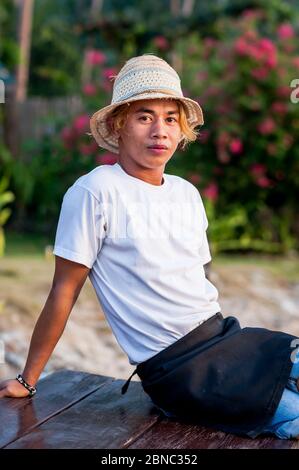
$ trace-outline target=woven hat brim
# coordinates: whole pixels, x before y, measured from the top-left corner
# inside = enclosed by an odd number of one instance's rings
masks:
[[[117,137],[112,134],[107,122],[107,117],[114,109],[123,104],[141,100],[155,99],[160,98],[177,100],[183,103],[189,125],[193,128],[204,123],[203,114],[201,107],[196,101],[186,97],[175,96],[170,94],[160,93],[144,93],[120,102],[111,104],[99,110],[93,114],[90,120],[90,128],[93,136],[100,147],[110,151],[111,152],[117,154],[119,153],[118,141]]]

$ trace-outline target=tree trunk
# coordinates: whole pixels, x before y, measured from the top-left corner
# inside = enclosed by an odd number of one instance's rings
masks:
[[[21,104],[26,99],[27,93],[27,89],[29,70],[30,51],[31,45],[32,16],[33,14],[33,0],[23,0],[19,33],[20,58],[17,70],[17,78],[16,101]]]
[[[170,62],[172,67],[176,70],[178,74],[180,74],[182,70],[182,59],[177,51],[172,51],[170,55]],[[170,3],[171,8],[171,12],[172,16],[177,17],[181,14],[180,5],[180,4],[179,0],[171,0],[171,5]]]

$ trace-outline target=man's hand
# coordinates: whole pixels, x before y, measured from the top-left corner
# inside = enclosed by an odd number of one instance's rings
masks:
[[[12,380],[7,380],[0,383],[0,398],[6,397],[19,398],[23,398],[29,396],[29,391],[21,384],[15,379],[10,379]]]
[[[30,385],[35,386],[39,376],[63,332],[68,318],[75,303],[82,287],[89,273],[90,269],[84,265],[70,261],[57,256],[55,258],[56,264],[52,287],[44,307],[36,323],[31,340],[28,356],[22,376]],[[4,397],[23,398],[29,396],[30,392],[14,378],[0,383],[0,398]]]

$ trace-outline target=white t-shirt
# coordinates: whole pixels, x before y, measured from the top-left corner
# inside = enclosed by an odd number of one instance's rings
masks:
[[[102,165],[77,179],[64,195],[55,238],[54,254],[72,261],[80,263],[90,268],[89,277],[102,307],[106,318],[118,343],[128,357],[130,364],[135,365],[152,357],[219,311],[217,288],[205,276],[203,265],[209,262],[211,257],[206,232],[208,223],[202,199],[196,187],[183,178],[163,173],[163,185],[154,185],[127,174],[117,162],[113,165]]]

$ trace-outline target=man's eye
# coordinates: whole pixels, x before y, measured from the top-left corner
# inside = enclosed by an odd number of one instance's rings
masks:
[[[144,121],[146,122],[149,119],[151,119],[151,116],[142,116],[138,119]],[[165,118],[169,121],[168,122],[174,123],[177,122],[176,118],[172,117]]]

